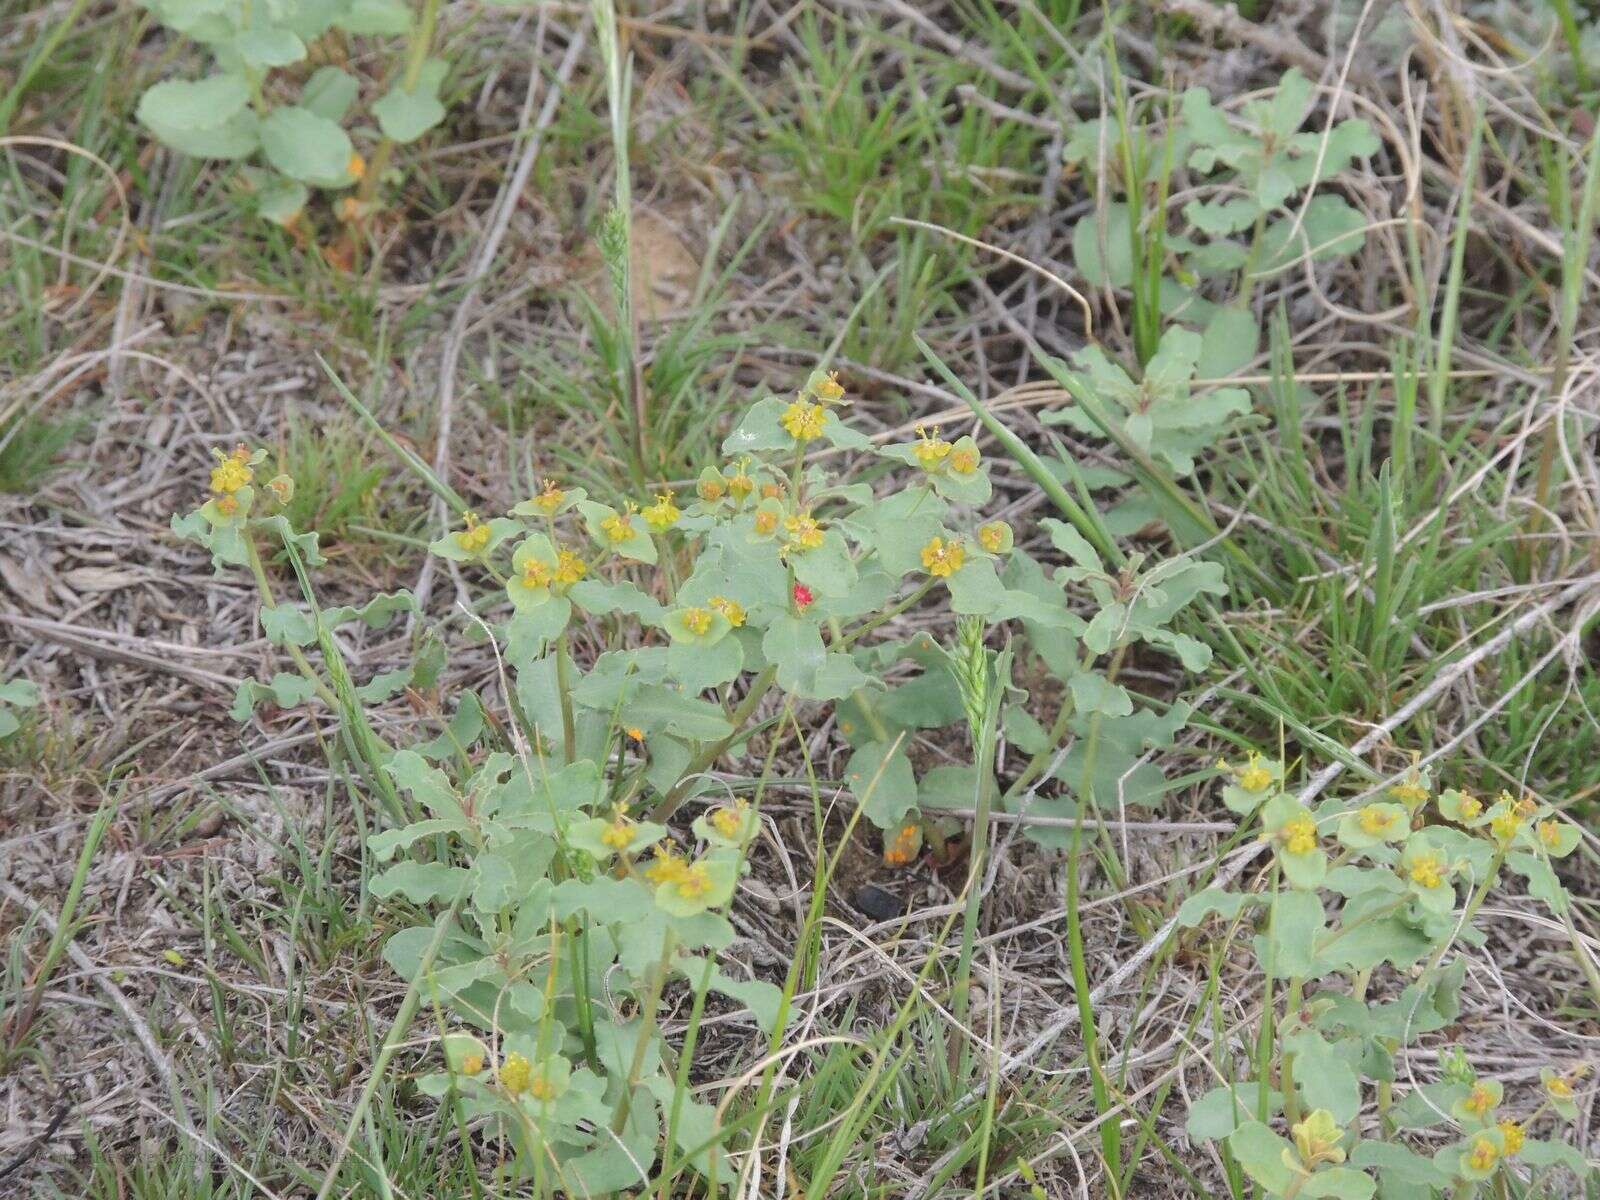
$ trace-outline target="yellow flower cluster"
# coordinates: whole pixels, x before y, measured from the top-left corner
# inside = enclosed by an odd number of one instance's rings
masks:
[[[1426,889],[1436,888],[1443,883],[1447,872],[1447,865],[1442,854],[1430,851],[1416,857],[1409,866],[1408,874],[1411,881]]]
[[[824,541],[824,535],[822,527],[818,521],[807,513],[802,513],[787,517],[783,523],[789,538],[790,548],[802,550],[813,550],[821,547]]]
[[[522,584],[531,589],[544,588],[549,586],[553,579],[553,572],[548,565],[536,557],[530,555],[524,563],[522,570]]]
[[[1480,1082],[1474,1085],[1466,1099],[1462,1103],[1464,1109],[1475,1117],[1482,1118],[1495,1107],[1497,1102],[1494,1091],[1486,1085]]]
[[[1472,1144],[1467,1156],[1467,1163],[1475,1171],[1486,1172],[1493,1168],[1499,1156],[1499,1152],[1492,1141],[1488,1138],[1480,1135]]]
[[[1520,1152],[1524,1144],[1525,1138],[1525,1132],[1520,1123],[1510,1119],[1503,1119],[1496,1124],[1504,1139],[1504,1154],[1509,1157]]]
[[[921,560],[925,570],[931,575],[937,578],[947,578],[959,571],[964,564],[965,549],[957,539],[947,543],[941,537],[935,536],[921,549]]]
[[[1280,834],[1286,853],[1301,855],[1312,853],[1317,847],[1317,828],[1315,820],[1308,813],[1301,813],[1290,820],[1282,827]]]
[[[479,554],[487,548],[492,532],[488,525],[481,523],[475,512],[468,510],[462,514],[466,528],[454,534],[457,545],[469,554]]]
[[[708,605],[726,618],[731,626],[735,628],[743,626],[747,618],[747,613],[743,606],[737,602],[722,596],[718,595],[709,598]]]
[[[682,614],[682,624],[692,634],[696,636],[703,636],[709,632],[712,627],[714,619],[712,612],[699,606],[693,606],[684,610]]]
[[[845,395],[845,389],[838,381],[836,371],[829,371],[825,377],[815,383],[812,388],[813,394],[824,404],[839,403]]]
[[[741,798],[730,805],[721,806],[712,812],[709,819],[712,826],[725,838],[734,839],[738,837],[744,826],[748,809],[748,802]]]
[[[675,506],[671,493],[665,491],[657,494],[655,503],[643,509],[641,514],[652,529],[661,532],[671,527],[681,516],[680,510]]]
[[[1362,831],[1371,836],[1382,836],[1392,828],[1398,818],[1394,811],[1387,811],[1375,805],[1367,805],[1361,809],[1358,818],[1358,823]]]
[[[780,423],[783,429],[799,442],[804,443],[822,436],[827,410],[820,404],[809,403],[804,400],[796,400],[787,407],[780,418]]]
[[[506,1056],[499,1069],[499,1080],[502,1087],[511,1095],[518,1095],[527,1090],[532,1075],[531,1064],[525,1056],[517,1052],[512,1052]]]
[[[930,432],[925,426],[919,425],[915,428],[919,439],[912,451],[923,470],[935,470],[951,452],[953,448],[951,443],[938,437],[940,427],[934,426]]]
[[[566,494],[563,490],[556,486],[554,482],[547,479],[542,481],[542,491],[533,498],[533,503],[547,516],[554,516],[564,502]]]
[[[600,842],[611,850],[623,851],[632,843],[635,832],[635,824],[619,812],[613,820],[600,834]]]
[[[1230,766],[1225,759],[1218,758],[1217,769],[1234,774],[1236,784],[1247,792],[1256,793],[1266,790],[1273,782],[1273,775],[1270,769],[1263,764],[1260,752],[1251,751],[1244,766]]]
[[[579,555],[572,551],[564,548],[558,551],[558,559],[554,574],[554,582],[566,586],[582,581],[587,572],[587,567]]]
[[[253,480],[253,472],[249,464],[250,452],[242,445],[238,445],[231,454],[220,459],[210,474],[210,491],[222,496],[231,496]]]
[[[629,511],[605,517],[600,523],[601,530],[613,544],[621,544],[630,540],[635,535],[631,522],[631,516],[634,509],[630,504]]]

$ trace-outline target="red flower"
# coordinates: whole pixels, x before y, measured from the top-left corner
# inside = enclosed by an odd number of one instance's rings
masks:
[[[792,592],[795,603],[799,609],[803,610],[811,605],[814,601],[814,596],[811,590],[803,583],[795,583]]]

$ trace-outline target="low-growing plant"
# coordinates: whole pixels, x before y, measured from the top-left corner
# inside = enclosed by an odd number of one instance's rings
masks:
[[[1484,945],[1478,918],[1486,896],[1509,875],[1522,877],[1528,892],[1565,920],[1571,901],[1551,864],[1577,847],[1581,830],[1547,806],[1503,793],[1489,804],[1458,788],[1436,793],[1429,771],[1413,770],[1383,793],[1306,804],[1286,791],[1284,765],[1253,753],[1245,762],[1218,765],[1230,776],[1223,802],[1270,845],[1274,858],[1261,891],[1203,890],[1183,903],[1178,920],[1194,928],[1217,916],[1227,923],[1227,938],[1253,923],[1252,955],[1262,978],[1260,1024],[1227,1037],[1254,1050],[1248,1059],[1222,1051],[1211,1065],[1224,1081],[1191,1104],[1186,1128],[1192,1140],[1220,1140],[1245,1174],[1272,1197],[1407,1198],[1532,1195],[1558,1167],[1587,1177],[1584,1157],[1559,1137],[1560,1125],[1576,1118],[1575,1088],[1586,1066],[1554,1063],[1540,1070],[1538,1084],[1513,1085],[1478,1077],[1459,1047],[1442,1056],[1439,1078],[1420,1083],[1405,1054],[1423,1038],[1458,1022],[1467,957],[1450,953],[1459,944]],[[1524,1170],[1538,1177],[1529,1192]]]
[[[138,119],[159,141],[184,155],[244,163],[241,176],[249,207],[265,219],[292,228],[310,201],[311,188],[337,193],[361,185],[358,193],[341,197],[334,212],[341,221],[356,222],[370,215],[394,145],[412,142],[443,121],[446,111],[440,97],[448,64],[429,56],[440,0],[425,0],[416,18],[403,0],[140,0],[160,22],[177,34],[203,45],[212,60],[210,73],[199,79],[169,79],[151,86],[139,99]],[[344,53],[340,35],[386,38],[408,35],[407,48],[382,95],[360,110],[361,80],[332,60]],[[381,133],[369,160],[358,152],[347,129],[353,112],[369,114]]]
[[[1206,88],[1191,88],[1173,105],[1146,122],[1138,106],[1120,94],[1115,114],[1080,124],[1064,147],[1063,160],[1088,172],[1104,199],[1098,211],[1076,223],[1072,236],[1078,272],[1095,288],[1130,288],[1134,299],[1134,340],[1141,362],[1155,356],[1164,322],[1178,320],[1209,333],[1197,362],[1202,378],[1223,377],[1254,356],[1262,339],[1248,302],[1261,281],[1301,263],[1350,256],[1362,247],[1367,218],[1337,192],[1320,188],[1357,160],[1376,153],[1379,143],[1368,122],[1352,117],[1324,129],[1301,131],[1311,107],[1313,84],[1297,70],[1289,70],[1269,96],[1244,102],[1237,116],[1214,104]],[[1169,210],[1179,181],[1185,185],[1180,224]]]
[[[442,915],[392,936],[385,958],[447,1017],[446,1071],[424,1078],[423,1087],[495,1122],[528,1173],[592,1192],[635,1184],[660,1150],[719,1178],[714,1111],[685,1097],[657,1019],[664,987],[674,976],[743,1004],[770,1035],[780,1026],[786,998],[773,983],[730,976],[716,957],[734,937],[719,909],[731,899],[756,832],[764,768],[746,771],[742,793],[708,772],[727,759],[770,757],[797,707],[832,701],[852,750],[844,781],[866,817],[886,832],[891,862],[914,856],[923,818],[998,796],[987,755],[918,771],[907,748],[918,730],[965,724],[975,743],[996,721],[1031,758],[1002,802],[1073,812],[1080,798],[1139,805],[1161,792],[1161,773],[1138,759],[1184,724],[1184,705],[1147,712],[1116,679],[1117,663],[1140,641],[1203,667],[1207,650],[1167,626],[1198,593],[1221,590],[1220,568],[1183,555],[1150,567],[1135,558],[1110,568],[1080,531],[1048,520],[1050,541],[1071,561],[1054,573],[1017,546],[1011,526],[979,516],[992,491],[978,443],[930,429],[874,453],[898,465],[887,493],[844,476],[851,455],[871,459],[872,443],[842,420],[845,392],[833,376],[816,375],[797,397],[759,400],[724,442],[725,463],[706,467],[691,489],[614,507],[552,482],[498,518],[469,512],[430,549],[490,586],[482,604],[507,671],[504,720],[469,692],[434,739],[398,748],[380,738],[365,711],[403,688],[429,695],[440,665],[432,656],[356,683],[331,632],[344,623],[379,625],[415,607],[409,594],[380,595],[362,608],[318,609],[307,570],[320,562],[316,533],[292,525],[293,481],[281,474],[258,487],[265,451],[218,454],[207,502],[172,527],[209,548],[217,568],[248,567],[262,589],[262,629],[297,668],[241,685],[233,712],[243,721],[258,704],[326,703],[342,714],[347,747],[396,826],[369,838],[372,854],[393,864],[372,881],[376,895]],[[1033,719],[1008,655],[983,652],[987,632],[1014,622],[1023,669],[1053,678],[1057,712],[1048,729]],[[947,653],[924,634],[907,640],[873,637],[896,616],[922,604],[962,617],[960,647]],[[263,562],[281,548],[296,572],[304,604],[279,601]],[[692,822],[693,848],[680,846],[667,825],[688,802],[708,808]],[[1066,588],[1081,589],[1098,604],[1089,621],[1069,611]],[[1064,800],[1032,798],[1050,772],[1073,789]]]

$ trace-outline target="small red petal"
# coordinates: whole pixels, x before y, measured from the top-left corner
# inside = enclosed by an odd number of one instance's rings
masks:
[[[814,596],[811,590],[805,585],[801,583],[796,583],[793,588],[793,598],[798,607],[803,609],[811,605],[814,601]]]

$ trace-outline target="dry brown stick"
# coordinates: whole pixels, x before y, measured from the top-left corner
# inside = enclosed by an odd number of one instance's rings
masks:
[[[81,627],[53,621],[0,613],[0,620],[26,629],[45,639],[57,642],[95,658],[125,663],[180,676],[207,687],[232,692],[237,686],[237,679],[198,667],[184,666],[159,656],[95,640],[93,627]],[[113,638],[126,635],[107,634]]]

